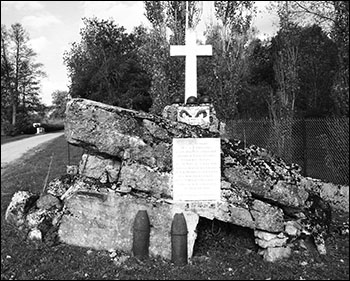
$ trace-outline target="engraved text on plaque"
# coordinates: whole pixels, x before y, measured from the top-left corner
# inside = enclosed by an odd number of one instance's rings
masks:
[[[218,201],[220,198],[220,184],[221,178],[220,155],[220,138],[173,138],[173,200],[214,200]]]

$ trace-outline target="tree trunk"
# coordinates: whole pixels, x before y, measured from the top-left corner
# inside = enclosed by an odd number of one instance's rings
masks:
[[[12,125],[15,126],[16,124],[16,119],[17,109],[15,100],[13,98],[12,109]]]

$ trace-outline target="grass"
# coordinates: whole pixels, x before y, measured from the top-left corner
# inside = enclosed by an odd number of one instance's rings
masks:
[[[121,251],[117,252],[117,256],[112,258],[107,251],[99,251],[63,244],[52,246],[46,244],[26,240],[22,232],[5,222],[4,217],[6,209],[14,193],[19,190],[29,190],[36,193],[40,193],[44,184],[52,154],[53,161],[48,181],[65,174],[68,161],[72,164],[78,164],[82,153],[82,148],[70,146],[70,160],[68,160],[68,147],[63,135],[62,136],[41,146],[39,150],[29,152],[19,161],[2,171],[1,182],[1,280],[8,280],[152,280],[201,280],[205,279],[232,280],[247,280],[251,279],[266,280],[349,280],[349,236],[340,234],[334,231],[326,241],[328,253],[323,259],[315,253],[301,248],[295,248],[293,254],[290,258],[274,263],[265,262],[257,253],[252,230],[216,221],[212,221],[201,218],[198,227],[198,234],[191,263],[184,266],[175,266],[170,262],[160,258],[153,258],[141,261]],[[338,221],[335,217],[333,231]],[[348,219],[348,214],[344,214],[344,220]]]
[[[21,134],[23,135],[11,136],[1,136],[1,145],[7,143],[23,139],[28,138],[35,136],[35,134]]]

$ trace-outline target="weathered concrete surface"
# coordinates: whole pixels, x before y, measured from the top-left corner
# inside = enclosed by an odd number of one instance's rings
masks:
[[[130,195],[121,195],[117,193],[99,193],[80,190],[65,202],[66,213],[70,214],[63,216],[59,230],[59,236],[62,242],[79,246],[89,247],[97,249],[115,249],[132,252],[133,225],[135,216],[139,210],[146,210],[149,216],[151,225],[150,242],[150,246],[149,251],[151,256],[161,256],[167,259],[171,259],[171,237],[170,232],[172,220],[175,213],[183,213],[185,217],[188,229],[188,257],[191,258],[195,241],[197,235],[196,231],[199,216],[210,217],[210,212],[208,206],[204,205],[200,206],[193,206],[194,204],[188,206],[184,203],[167,202],[163,201],[157,202],[152,202],[144,198],[136,198]],[[231,222],[241,223],[237,218],[241,216],[241,212],[250,217],[248,210],[231,208],[233,214]],[[223,204],[220,204],[211,209],[213,215],[217,216],[218,212],[216,208],[221,209],[223,214],[226,214]],[[252,220],[250,225],[246,226],[254,227],[254,223]],[[274,227],[269,227],[270,230],[278,230]],[[247,223],[246,217],[243,221],[246,225]],[[267,215],[260,213],[261,217]]]
[[[153,200],[172,200],[172,138],[221,137],[221,197],[215,208],[205,207],[200,207],[190,204],[191,211],[200,216],[216,219],[259,230],[276,233],[283,232],[286,224],[285,217],[293,216],[289,220],[303,221],[315,236],[321,237],[318,241],[323,241],[321,233],[326,227],[326,222],[329,218],[326,204],[319,204],[327,209],[322,210],[322,218],[316,223],[309,222],[318,216],[308,211],[316,209],[305,210],[311,205],[316,206],[313,202],[306,204],[307,200],[312,201],[317,195],[310,196],[311,188],[307,188],[300,173],[300,168],[296,165],[287,165],[282,159],[275,157],[264,149],[255,146],[243,147],[241,141],[224,139],[218,127],[219,123],[213,124],[212,130],[190,125],[150,114],[138,112],[82,99],[73,99],[67,106],[66,139],[72,144],[84,147],[92,154],[96,154],[106,158],[120,159],[121,163],[120,173],[113,190],[131,194],[142,194]],[[165,114],[174,118],[175,107],[169,107]]]
[[[212,103],[208,103],[210,104],[205,104],[195,105],[193,106],[198,106],[202,105],[209,106],[210,117],[209,120],[209,124],[200,127],[208,129],[211,132],[219,133],[221,137],[225,137],[226,133],[225,128],[225,123],[221,122],[217,117],[216,111]],[[162,117],[177,122],[178,120],[178,111],[180,106],[183,108],[189,107],[188,108],[192,107],[192,105],[178,104],[172,104],[164,107],[162,114]]]
[[[64,242],[77,245],[102,249],[118,249],[131,251],[133,219],[140,209],[147,210],[152,224],[151,231],[150,254],[170,258],[170,228],[174,213],[184,213],[189,230],[188,237],[188,257],[191,257],[196,234],[195,229],[199,216],[231,223],[274,235],[276,241],[266,242],[266,235],[258,242],[267,248],[264,253],[267,258],[271,252],[274,256],[266,259],[275,260],[278,255],[286,256],[290,252],[284,244],[285,237],[279,240],[281,233],[295,237],[306,229],[322,243],[324,231],[330,218],[327,204],[322,201],[318,184],[311,183],[300,175],[300,168],[295,165],[288,165],[281,159],[272,156],[265,150],[256,146],[244,147],[240,141],[221,138],[221,194],[219,202],[173,202],[172,165],[172,138],[186,138],[219,137],[220,133],[216,130],[211,131],[200,127],[172,121],[161,117],[81,99],[73,99],[67,106],[67,116],[65,128],[65,134],[69,143],[83,147],[87,150],[79,166],[79,174],[72,173],[53,180],[48,184],[47,193],[58,198],[58,201],[49,196],[38,201],[41,208],[29,212],[26,217],[23,202],[16,205],[23,214],[18,217],[12,216],[12,222],[27,223],[30,218],[33,229],[39,226],[43,211],[51,204],[57,209],[62,200],[64,205],[61,215],[54,213],[49,216],[59,228],[60,239]]]
[[[308,197],[308,193],[300,183],[302,177],[298,166],[294,165],[288,165],[281,159],[268,154],[267,150],[253,146],[243,149],[239,149],[239,141],[233,143],[230,141],[223,139],[221,143],[223,154],[223,165],[222,169],[227,181],[234,185],[252,193],[255,196],[267,199],[285,206],[296,207],[301,207],[305,205],[305,201]]]
[[[113,183],[117,181],[118,179],[121,165],[120,161],[113,159],[107,159],[98,155],[83,154],[81,160],[79,164],[79,174],[82,175],[102,180],[105,178],[106,182]]]
[[[172,141],[173,137],[184,138],[219,137],[219,133],[182,123],[175,122],[153,115],[125,109],[82,99],[73,99],[67,106],[67,117],[65,127],[65,134],[68,142],[74,145],[79,145],[89,149],[95,153],[106,154],[121,159],[129,169],[124,175],[130,174],[130,170],[134,170],[136,174],[140,173],[139,178],[143,177],[146,169],[160,173],[167,173],[172,171]],[[232,187],[248,191],[257,196],[271,200],[286,206],[299,207],[303,206],[308,196],[307,190],[299,184],[301,177],[299,167],[286,165],[281,159],[271,157],[265,150],[252,146],[243,150],[240,141],[230,141],[221,139],[223,180],[231,183]],[[132,164],[135,169],[131,168],[130,163],[138,162],[138,165]],[[167,189],[172,190],[171,182]],[[167,176],[160,174],[159,179]],[[164,180],[159,180],[162,185]],[[123,166],[120,173],[123,174]]]
[[[305,188],[306,190],[314,192],[319,193],[322,198],[331,204],[332,208],[349,213],[349,186],[339,185],[336,184],[323,182],[320,180],[306,177],[302,179],[301,183]]]
[[[138,198],[128,195],[122,196],[117,193],[96,193],[88,191],[79,191],[67,201],[65,205],[69,214],[63,217],[59,230],[59,234],[61,241],[70,244],[98,249],[116,249],[126,251],[132,254],[133,230],[134,220],[139,210],[146,210],[150,220],[151,227],[149,252],[151,256],[161,256],[167,259],[171,260],[171,235],[170,233],[171,225],[174,215],[179,211],[184,214],[186,220],[188,231],[188,256],[191,257],[195,240],[197,235],[195,231],[198,222],[199,216],[193,212],[181,210],[174,205],[163,202],[155,203],[150,202],[142,198]]]
[[[122,160],[126,160],[131,159],[140,163],[164,172],[171,171],[172,165],[171,145],[173,137],[214,137],[218,135],[206,130],[182,123],[172,122],[166,119],[154,115],[121,108],[83,99],[73,99],[67,106],[65,129],[65,135],[68,142],[72,144],[81,146],[101,154],[107,154],[113,157],[117,157]]]
[[[136,191],[146,192],[157,198],[172,198],[172,174],[168,172],[161,172],[143,165],[136,163],[126,163],[122,166],[118,180],[120,183],[120,189],[126,190],[131,188]]]

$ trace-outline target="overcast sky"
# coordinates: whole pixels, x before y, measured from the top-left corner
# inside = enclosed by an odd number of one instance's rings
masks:
[[[70,50],[71,43],[80,41],[80,30],[83,26],[82,18],[95,16],[101,19],[112,19],[120,26],[124,26],[128,32],[132,32],[134,26],[142,24],[149,27],[149,23],[144,14],[143,1],[1,1],[1,23],[10,28],[11,24],[17,23],[21,23],[26,31],[29,33],[31,46],[38,55],[37,62],[43,63],[47,78],[42,79],[41,84],[41,93],[42,101],[47,105],[51,105],[51,94],[57,90],[68,90],[69,81],[66,68],[63,62],[63,53]],[[255,24],[262,36],[266,33],[268,37],[274,33],[276,29],[275,25],[276,17],[271,15],[266,11],[265,6],[268,1],[256,1],[259,7],[259,12],[255,21]],[[213,12],[211,1],[203,1],[203,15],[207,20]],[[204,26],[204,19],[201,24]]]

